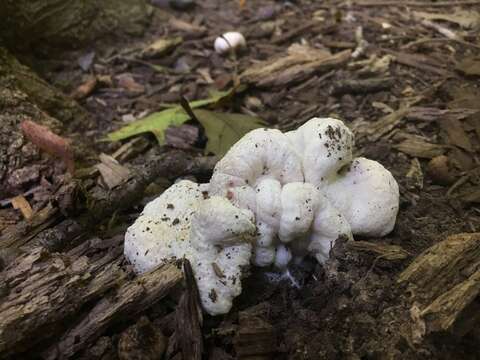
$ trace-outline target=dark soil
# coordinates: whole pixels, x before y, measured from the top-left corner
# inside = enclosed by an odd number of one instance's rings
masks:
[[[93,76],[108,76],[111,81],[101,85],[79,101],[95,120],[96,126],[79,135],[94,141],[95,152],[113,153],[122,144],[99,141],[110,131],[117,129],[133,117],[161,109],[162,104],[179,102],[182,96],[190,100],[207,98],[209,89],[228,89],[240,74],[256,62],[284,55],[291,44],[302,43],[336,52],[357,48],[356,29],[362,27],[364,40],[368,43],[359,57],[326,72],[311,75],[307,80],[281,88],[257,88],[253,86],[235,96],[225,110],[257,115],[267,121],[269,125],[283,130],[295,128],[314,116],[341,117],[357,135],[356,154],[379,161],[394,174],[401,188],[401,206],[394,232],[381,239],[357,239],[402,247],[409,254],[405,259],[387,260],[376,254],[354,250],[339,241],[327,266],[323,268],[311,261],[291,271],[302,285],[299,290],[288,283],[269,283],[264,273],[257,271],[244,281],[244,290],[227,316],[204,319],[204,333],[207,359],[233,359],[240,353],[238,335],[241,316],[254,316],[269,324],[274,342],[255,354],[256,358],[295,359],[480,359],[480,341],[476,332],[472,331],[461,337],[439,334],[417,345],[410,340],[411,298],[396,281],[401,271],[423,250],[453,234],[478,231],[480,225],[479,192],[480,117],[471,116],[458,119],[460,134],[454,135],[446,120],[449,115],[423,116],[422,109],[479,109],[478,76],[468,76],[455,68],[458,62],[480,53],[480,40],[476,29],[464,29],[452,22],[437,22],[463,35],[461,41],[450,40],[414,16],[414,11],[452,13],[455,6],[429,7],[430,2],[420,6],[348,6],[347,2],[247,0],[242,8],[239,1],[198,0],[195,8],[183,11],[157,7],[150,30],[141,38],[129,37],[67,55],[67,59],[41,61],[44,77],[68,94]],[[234,57],[221,57],[212,50],[215,37],[231,29],[241,31],[247,39],[248,49]],[[138,60],[131,55],[158,38],[171,38],[183,35],[184,41],[169,53],[158,58]],[[103,222],[93,233],[101,237],[122,233],[140,211],[140,205]],[[410,112],[385,131],[368,131],[382,119],[403,106],[410,107]],[[165,318],[172,308],[170,303],[148,311],[146,315],[169,336]],[[448,179],[439,175],[439,170],[429,165],[432,159],[443,154],[449,158]],[[394,57],[384,71],[367,69],[366,59],[381,58],[387,55]],[[112,328],[106,336],[114,340],[98,359],[115,358],[118,336]],[[89,70],[81,71],[77,60],[91,51],[96,53]],[[132,91],[121,84],[120,77],[130,74],[141,89]],[[173,18],[205,30],[181,31],[172,25]],[[363,87],[361,80],[388,78],[386,86]],[[15,188],[24,191],[39,185],[39,176]],[[188,152],[201,155],[201,139],[197,139],[197,147],[190,146]],[[158,147],[152,135],[144,135],[149,148]],[[160,180],[153,188],[153,195],[169,183]],[[351,80],[360,81],[360,86],[341,85]],[[480,10],[480,6],[463,5],[462,9]],[[6,206],[3,210],[11,216],[19,214]],[[430,151],[429,144],[440,145],[437,153]],[[313,17],[317,22],[312,27],[303,27]],[[413,138],[421,143],[413,149],[409,144]],[[78,132],[64,136],[79,139]],[[301,29],[290,36],[284,36],[296,29]],[[142,163],[142,154],[134,162]],[[162,66],[158,72],[152,65]],[[84,159],[86,165],[94,159]]]

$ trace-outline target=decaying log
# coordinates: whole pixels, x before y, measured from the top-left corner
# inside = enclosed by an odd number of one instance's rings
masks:
[[[411,325],[416,329],[422,329],[422,336],[430,333],[447,332],[456,336],[462,336],[471,330],[473,326],[477,325],[480,318],[480,305],[478,298],[480,291],[480,233],[465,233],[450,236],[445,240],[431,247],[418,256],[400,276],[397,282],[407,284],[408,291],[412,293],[418,309],[415,324]]]
[[[5,355],[24,352],[38,343],[54,336],[63,326],[62,321],[78,311],[86,303],[99,297],[116,284],[125,278],[125,274],[120,270],[118,261],[114,261],[105,266],[97,267],[95,263],[90,263],[86,257],[74,257],[62,254],[50,254],[44,249],[39,247],[26,254],[21,256],[1,274],[5,287],[6,294],[0,300],[0,353]]]
[[[58,342],[51,346],[43,355],[45,359],[67,359],[96,340],[100,336],[113,324],[121,320],[129,319],[134,317],[160,300],[169,293],[169,291],[181,282],[182,277],[182,273],[175,264],[165,264],[133,280],[124,283],[113,293],[105,296],[87,313],[76,323],[62,335]]]
[[[212,170],[218,159],[214,157],[193,157],[182,151],[170,151],[147,157],[144,164],[131,167],[132,177],[120,185],[112,189],[106,189],[98,184],[85,193],[87,212],[72,219],[63,220],[57,208],[49,207],[43,210],[30,221],[22,221],[4,232],[0,239],[0,266],[5,266],[18,256],[20,247],[29,247],[41,245],[51,251],[60,251],[76,246],[84,237],[94,225],[98,224],[99,219],[108,219],[113,213],[128,208],[143,198],[145,188],[152,182],[161,177],[167,177],[173,179],[186,174],[199,175],[207,174]],[[46,228],[58,222],[54,227],[47,229]],[[69,209],[62,209],[64,213]]]

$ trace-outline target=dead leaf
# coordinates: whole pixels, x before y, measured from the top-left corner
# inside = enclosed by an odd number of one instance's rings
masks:
[[[183,39],[180,37],[175,37],[173,38],[164,38],[158,39],[151,44],[146,47],[142,52],[142,57],[147,58],[151,58],[160,57],[170,52],[177,46],[183,42]]]
[[[462,60],[456,65],[456,69],[466,75],[471,76],[480,76],[480,57],[476,56],[471,56],[473,57],[467,57]]]
[[[207,28],[183,21],[172,16],[169,20],[169,24],[173,29],[181,31],[188,33],[195,34],[198,36],[200,36],[206,32]]]
[[[473,152],[474,150],[469,138],[467,134],[463,128],[463,124],[458,119],[452,118],[447,118],[440,121],[441,128],[447,132],[448,137],[451,144],[459,147],[469,152]]]
[[[132,93],[138,93],[136,94],[142,93],[145,91],[145,87],[137,82],[135,80],[131,74],[124,73],[126,74],[121,74],[117,76],[118,84],[118,86]]]
[[[440,145],[431,143],[424,140],[418,137],[414,136],[410,136],[399,144],[392,146],[400,151],[413,157],[426,158],[432,158],[441,155],[445,152],[445,147]]]
[[[462,108],[475,109],[480,110],[480,90],[475,85],[465,84],[461,87],[459,86],[453,86],[446,89],[453,100],[448,103],[448,107],[452,109],[458,108]]]
[[[165,130],[172,125],[180,125],[191,119],[180,106],[174,106],[162,111],[153,113],[141,119],[135,121],[109,134],[107,138],[111,141],[117,141],[136,135],[147,132],[151,132],[156,136],[157,140],[160,144],[164,144],[165,138],[164,140]],[[238,92],[244,91],[242,88],[231,88],[230,90],[212,93],[210,98],[193,101],[189,103],[190,108],[194,108],[218,104],[230,98]]]
[[[92,65],[96,55],[95,51],[90,51],[92,52],[87,53],[79,58],[78,61],[78,63],[81,69],[85,72],[86,72],[90,69]]]
[[[24,196],[20,195],[11,199],[11,203],[14,209],[16,209],[20,210],[25,219],[29,220],[32,216],[33,215],[33,211],[30,205]]]
[[[66,165],[69,172],[73,175],[74,169],[74,159],[73,152],[71,149],[69,141],[53,133],[46,127],[38,124],[30,120],[25,120],[20,125],[21,129],[24,134],[31,142],[42,150],[52,155],[60,157]]]
[[[197,110],[193,110],[195,116],[204,128],[208,139],[206,146],[206,151],[220,156],[225,154],[229,150],[231,146],[248,132],[254,129],[264,126],[266,124],[259,118],[243,114],[225,113],[218,113],[206,110],[199,109]]]
[[[99,157],[101,163],[94,166],[99,170],[103,181],[107,188],[111,189],[127,181],[131,177],[131,173],[129,169],[123,166],[114,158],[103,153]]]

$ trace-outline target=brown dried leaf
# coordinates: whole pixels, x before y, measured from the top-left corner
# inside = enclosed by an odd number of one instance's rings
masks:
[[[99,171],[106,186],[111,189],[126,181],[131,177],[131,173],[129,169],[123,166],[116,160],[112,157],[108,155],[102,153],[99,157],[101,162],[95,166]]]
[[[473,56],[471,57],[467,57],[462,60],[456,65],[456,69],[466,75],[473,76],[480,76],[480,58],[477,56]]]
[[[33,211],[30,205],[24,196],[20,195],[11,199],[11,202],[14,209],[16,209],[20,210],[25,219],[30,220],[33,214]]]
[[[457,119],[451,118],[445,118],[440,123],[441,128],[446,131],[451,144],[459,147],[469,152],[473,152],[473,146],[467,134],[463,128],[463,124]]]
[[[73,152],[71,149],[69,140],[67,140],[53,133],[46,127],[38,124],[30,120],[24,120],[20,126],[22,131],[27,138],[34,144],[42,150],[52,155],[60,157],[66,165],[69,172],[73,175],[74,169],[74,159]]]
[[[149,58],[160,57],[166,54],[174,49],[178,45],[182,43],[183,39],[180,37],[176,37],[172,38],[164,38],[158,39],[146,47],[142,52],[142,57]]]
[[[412,136],[404,140],[400,144],[394,145],[394,148],[404,153],[414,157],[425,158],[432,158],[441,155],[445,152],[445,147],[437,144],[430,143],[418,137]]]
[[[135,80],[131,74],[124,73],[126,74],[122,74],[117,77],[118,82],[118,86],[119,86],[130,92],[135,93],[142,93],[145,91],[145,87],[137,82]]]

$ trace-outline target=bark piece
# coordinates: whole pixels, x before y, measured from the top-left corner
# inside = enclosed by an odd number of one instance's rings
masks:
[[[393,84],[393,78],[372,78],[370,79],[347,79],[341,80],[335,84],[332,90],[332,94],[337,96],[345,94],[360,94],[376,92],[389,89]]]
[[[390,261],[397,261],[406,259],[410,254],[400,246],[380,243],[376,242],[360,241],[348,241],[347,244],[347,248],[355,251],[362,252],[370,253],[382,259]]]
[[[332,68],[341,66],[349,60],[351,54],[351,50],[346,50],[333,55],[326,51],[299,45],[292,45],[288,50],[288,55],[256,64],[245,71],[241,75],[241,81],[253,84],[258,87],[268,88],[292,85],[308,78],[317,73],[330,70]]]
[[[407,284],[408,290],[414,295],[414,299],[418,304],[418,311],[414,311],[418,315],[412,327],[415,332],[416,338],[421,337],[425,334],[440,332],[449,332],[457,336],[462,336],[474,327],[480,319],[480,307],[477,300],[480,290],[480,233],[465,233],[453,235],[431,247],[418,256],[400,275],[398,282]],[[418,329],[424,329],[419,335]]]
[[[175,331],[171,338],[171,342],[168,349],[166,359],[176,359],[181,354],[183,359],[196,360],[201,360],[204,349],[202,329],[203,321],[203,317],[198,290],[190,263],[187,259],[183,259],[183,270],[185,281],[185,289],[181,297],[175,313]]]

